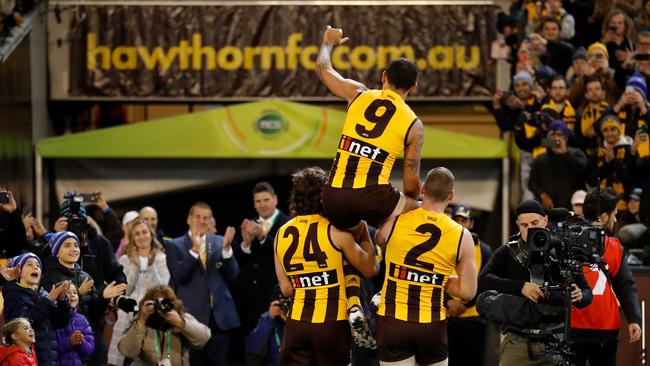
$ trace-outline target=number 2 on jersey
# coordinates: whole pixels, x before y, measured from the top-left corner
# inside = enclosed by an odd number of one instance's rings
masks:
[[[355,125],[355,130],[357,134],[366,138],[376,138],[382,135],[392,117],[394,116],[397,108],[390,100],[382,99],[376,99],[368,106],[364,113],[365,120],[375,124],[373,128],[369,130],[364,126],[360,124]],[[380,115],[376,115],[381,107],[385,108],[384,112]]]
[[[314,222],[309,226],[303,247],[303,258],[307,261],[316,261],[320,269],[327,267],[327,254],[321,250],[320,246],[319,246],[317,233],[318,223]],[[297,250],[298,245],[300,241],[300,231],[294,226],[289,226],[285,231],[283,237],[286,238],[290,235],[292,236],[292,241],[289,246],[283,257],[283,264],[287,272],[300,271],[304,269],[303,263],[291,263],[292,258]]]
[[[441,231],[436,225],[429,223],[420,225],[416,229],[416,231],[422,234],[430,233],[431,235],[427,240],[411,249],[406,255],[404,260],[404,264],[416,266],[428,270],[433,270],[434,268],[433,264],[418,260],[419,257],[435,248],[441,237]]]

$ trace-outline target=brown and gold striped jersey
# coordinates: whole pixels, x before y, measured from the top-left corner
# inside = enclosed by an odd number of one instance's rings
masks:
[[[369,90],[359,94],[353,102],[349,105],[343,127],[342,134],[335,159],[331,169],[328,185],[335,188],[364,188],[370,186],[382,184],[388,184],[392,168],[396,159],[403,151],[410,128],[417,119],[416,115],[397,93],[390,90]]]
[[[304,215],[295,217],[280,228],[277,235],[276,253],[284,271],[295,289],[294,300],[288,316],[290,319],[314,323],[320,323],[347,319],[347,310],[345,280],[343,268],[343,253],[332,244],[329,234],[330,223],[327,219],[319,215]]]
[[[444,288],[449,277],[455,269],[458,258],[458,252],[463,231],[463,227],[442,213],[435,213],[420,208],[397,216],[392,231],[387,241],[385,252],[386,270],[378,314],[409,322],[429,323],[446,319],[446,313],[443,303]]]

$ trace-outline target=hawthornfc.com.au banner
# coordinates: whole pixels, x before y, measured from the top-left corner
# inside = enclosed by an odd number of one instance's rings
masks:
[[[345,77],[361,81],[371,88],[379,88],[381,73],[393,58],[404,57],[414,60],[421,73],[415,99],[463,98],[472,99],[490,96],[495,84],[495,63],[489,56],[491,43],[495,37],[494,6],[315,6],[78,6],[68,28],[69,54],[67,97],[167,98],[221,100],[277,97],[291,99],[334,99],[315,74],[316,59],[326,25],[342,28],[349,41],[343,45],[335,47],[332,56],[333,67]],[[53,73],[63,66],[49,61]]]

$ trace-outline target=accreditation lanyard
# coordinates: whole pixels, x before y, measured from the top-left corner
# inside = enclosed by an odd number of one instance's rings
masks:
[[[154,333],[154,341],[156,357],[159,362],[161,360],[161,356],[160,343],[158,337],[158,331],[156,330],[152,333]],[[172,330],[170,329],[165,332],[165,337],[167,340],[167,357],[170,358],[171,356],[171,340]]]

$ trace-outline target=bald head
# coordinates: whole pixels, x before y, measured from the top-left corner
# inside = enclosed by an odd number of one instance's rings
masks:
[[[449,200],[453,197],[454,181],[454,176],[449,169],[442,167],[438,167],[428,171],[424,184],[424,198],[431,201],[433,203],[440,203]]]
[[[153,207],[149,206],[144,206],[139,212],[139,218],[144,221],[152,228],[154,232],[157,230],[158,221],[158,217],[157,212]]]

